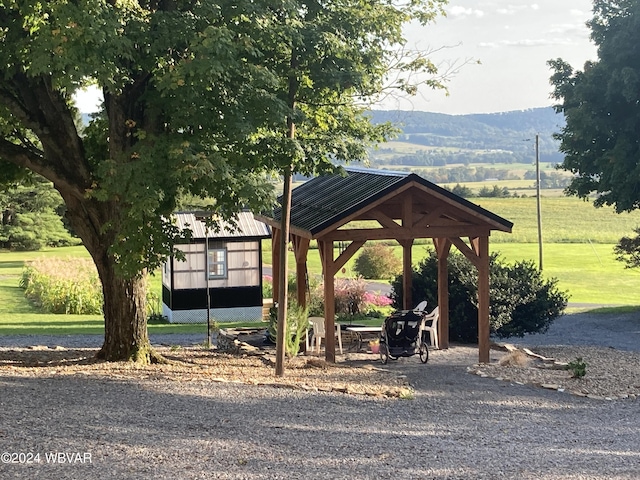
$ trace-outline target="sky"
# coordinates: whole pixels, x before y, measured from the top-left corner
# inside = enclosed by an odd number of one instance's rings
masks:
[[[531,2],[512,0],[450,0],[446,8],[447,16],[437,18],[434,24],[425,26],[411,25],[406,30],[407,48],[430,52],[429,56],[439,67],[441,73],[460,65],[459,70],[447,80],[448,94],[422,87],[416,96],[401,98],[388,97],[376,108],[424,111],[452,114],[487,113],[510,111],[549,106],[553,104],[549,79],[552,73],[546,63],[549,59],[562,58],[581,71],[585,61],[597,59],[595,46],[589,41],[589,31],[585,23],[591,16],[592,0],[538,0]],[[94,112],[99,98],[96,90],[76,97],[81,112]]]
[[[456,114],[501,112],[548,106],[553,104],[549,79],[552,73],[546,63],[551,59],[562,58],[581,71],[586,60],[597,60],[596,49],[589,37],[590,32],[585,23],[592,15],[592,0],[537,0],[532,2],[512,0],[449,0],[446,17],[439,17],[435,23],[425,27],[415,26],[406,31],[411,41],[407,46],[421,50],[439,50],[430,56],[444,72],[448,65],[467,63],[448,81],[449,97],[442,92],[422,89],[416,97],[385,102],[383,108]]]

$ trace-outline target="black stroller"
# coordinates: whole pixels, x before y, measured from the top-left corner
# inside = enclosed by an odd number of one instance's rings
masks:
[[[386,318],[382,326],[380,341],[379,353],[383,364],[387,363],[389,358],[394,359],[401,357],[409,357],[418,353],[422,363],[427,363],[429,357],[429,353],[427,345],[429,332],[423,330],[425,323],[426,311],[425,313],[426,302],[422,302],[413,310],[406,310],[394,312],[392,315]]]

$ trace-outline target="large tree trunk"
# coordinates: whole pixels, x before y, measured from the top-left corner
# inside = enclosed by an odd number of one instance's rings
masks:
[[[143,363],[150,363],[159,359],[150,346],[147,330],[146,309],[146,278],[136,278],[126,279],[119,276],[115,269],[115,263],[112,258],[107,257],[107,261],[97,265],[102,285],[104,300],[105,337],[103,346],[96,357],[110,361],[118,361],[122,360]]]
[[[50,77],[31,77],[22,73],[16,73],[8,88],[3,88],[0,81],[0,102],[11,111],[21,124],[40,139],[41,149],[24,138],[21,144],[0,138],[0,156],[19,166],[29,169],[52,181],[67,205],[67,216],[74,231],[81,239],[94,261],[102,284],[104,297],[105,341],[98,357],[111,361],[134,361],[144,363],[163,360],[151,348],[147,334],[145,278],[141,277],[143,271],[124,275],[119,272],[117,259],[109,249],[118,242],[126,242],[127,238],[122,238],[122,218],[127,216],[127,201],[114,194],[100,200],[91,194],[101,180],[98,169],[87,156],[83,139],[77,131],[72,112],[64,95],[57,91]],[[130,130],[135,124],[148,132],[154,133],[153,127],[144,124],[144,104],[138,101],[144,90],[150,76],[141,74],[141,78],[125,88],[117,96],[105,94],[105,101],[109,122],[108,146],[105,152],[115,167],[132,160],[130,149],[137,139]]]
[[[102,286],[104,302],[103,307],[105,326],[105,340],[96,357],[109,361],[132,361],[145,364],[165,362],[164,358],[152,349],[149,340],[147,330],[146,299],[146,276],[142,273],[137,276],[125,277],[117,270],[117,263],[109,248],[117,238],[113,230],[100,228],[106,223],[117,223],[119,213],[116,202],[102,202],[89,198],[80,198],[70,194],[64,189],[59,189],[67,206],[67,217],[74,230],[82,240],[95,263]]]

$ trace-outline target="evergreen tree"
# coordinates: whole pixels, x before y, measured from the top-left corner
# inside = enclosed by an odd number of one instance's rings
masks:
[[[50,247],[71,245],[79,243],[79,239],[74,239],[64,226],[59,211],[64,205],[60,196],[51,183],[39,176],[33,175],[30,180],[21,182],[5,190],[0,190],[0,248],[23,250],[38,250],[46,246]]]

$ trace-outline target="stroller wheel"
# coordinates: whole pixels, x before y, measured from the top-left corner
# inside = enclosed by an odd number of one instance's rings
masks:
[[[421,345],[419,351],[419,355],[420,359],[423,364],[427,363],[429,357],[429,353],[427,345],[425,343],[421,343]]]
[[[386,343],[380,343],[379,352],[382,364],[387,364],[387,363],[389,359],[389,352],[388,347]]]

